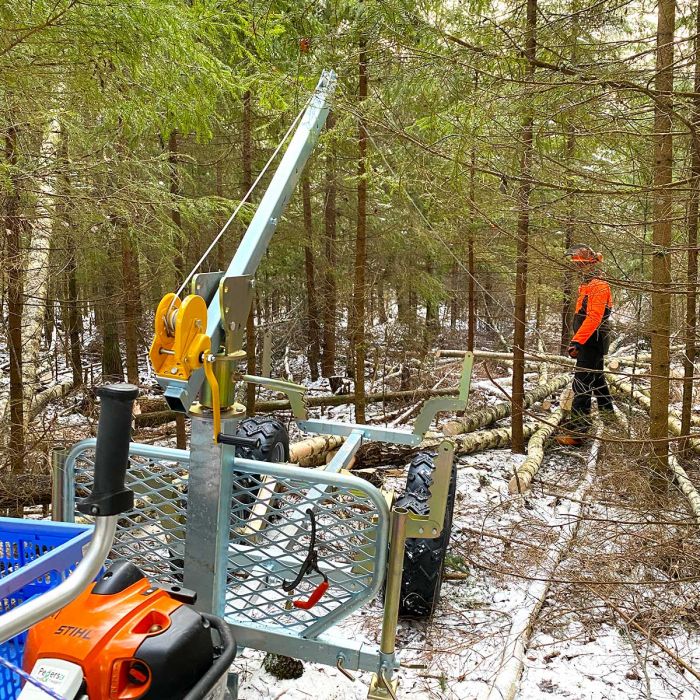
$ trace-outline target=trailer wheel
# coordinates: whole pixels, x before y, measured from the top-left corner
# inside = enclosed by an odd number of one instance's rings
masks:
[[[235,434],[239,436],[258,439],[259,444],[257,448],[236,447],[236,456],[247,459],[276,463],[289,461],[289,434],[283,423],[276,419],[268,416],[247,417],[239,423]],[[254,502],[259,490],[258,486],[260,477],[234,472],[233,497],[234,510],[239,505],[248,506]],[[247,517],[249,510],[247,506],[240,515],[243,519]]]
[[[432,539],[409,538],[406,540],[399,609],[399,617],[414,619],[424,619],[431,616],[438,603],[442,580],[445,557],[450,538],[456,489],[456,464],[452,465],[443,529],[439,537]],[[418,515],[427,515],[428,511],[429,488],[433,480],[434,463],[435,453],[421,452],[414,457],[409,467],[405,494],[396,501],[396,506],[405,508]]]

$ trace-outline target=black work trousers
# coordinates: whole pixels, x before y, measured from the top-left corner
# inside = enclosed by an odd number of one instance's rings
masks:
[[[599,411],[613,411],[614,405],[604,374],[604,351],[601,343],[581,346],[577,359],[573,382],[574,399],[572,405],[572,420],[567,426],[571,431],[586,432],[590,426],[590,417],[592,398],[596,398]]]

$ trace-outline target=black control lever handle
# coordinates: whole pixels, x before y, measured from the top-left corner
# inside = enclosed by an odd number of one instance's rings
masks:
[[[133,385],[124,383],[107,385],[97,390],[97,395],[101,400],[94,468],[94,481],[91,494],[75,506],[79,512],[95,516],[106,516],[115,515],[128,511],[133,507],[134,493],[125,486],[126,469],[128,465],[133,403],[138,394],[138,388]]]
[[[219,443],[234,446],[252,449],[256,449],[260,446],[260,442],[258,438],[251,438],[242,436],[228,435],[221,433],[220,432],[217,439]]]

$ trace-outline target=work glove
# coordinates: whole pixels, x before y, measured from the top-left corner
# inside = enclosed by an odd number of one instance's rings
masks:
[[[567,354],[572,358],[577,358],[578,355],[581,348],[581,344],[572,340],[567,349]]]

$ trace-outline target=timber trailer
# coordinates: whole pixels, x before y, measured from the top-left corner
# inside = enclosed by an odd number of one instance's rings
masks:
[[[418,446],[438,412],[465,410],[474,358],[466,354],[458,398],[432,398],[425,403],[411,431],[309,418],[302,385],[269,378],[269,343],[263,351],[262,377],[241,373],[245,327],[253,297],[255,273],[324,124],[337,78],[332,71],[324,71],[298,122],[282,158],[227,270],[193,275],[190,295],[166,294],[157,308],[150,360],[169,407],[191,417],[191,446],[188,451],[131,442],[126,486],[136,493],[135,508],[122,516],[111,557],[130,559],[155,581],[197,591],[197,610],[224,618],[240,648],[251,648],[337,667],[348,678],[353,670],[373,671],[368,699],[396,698],[398,662],[395,643],[398,616],[429,617],[437,604],[451,526],[456,484],[453,443],[444,440],[433,452],[416,454],[409,468],[406,494],[397,499],[350,473],[349,468],[364,440]],[[325,437],[340,447],[324,469],[309,469],[289,464],[289,437],[284,423],[273,417],[246,417],[245,406],[235,402],[235,388],[244,382],[286,394],[300,430]],[[76,499],[91,491],[96,440],[84,440],[55,460],[55,506],[59,519],[74,520]],[[358,641],[336,629],[338,623],[383,593],[383,617],[379,647]],[[237,677],[231,673],[228,691],[237,698]]]

